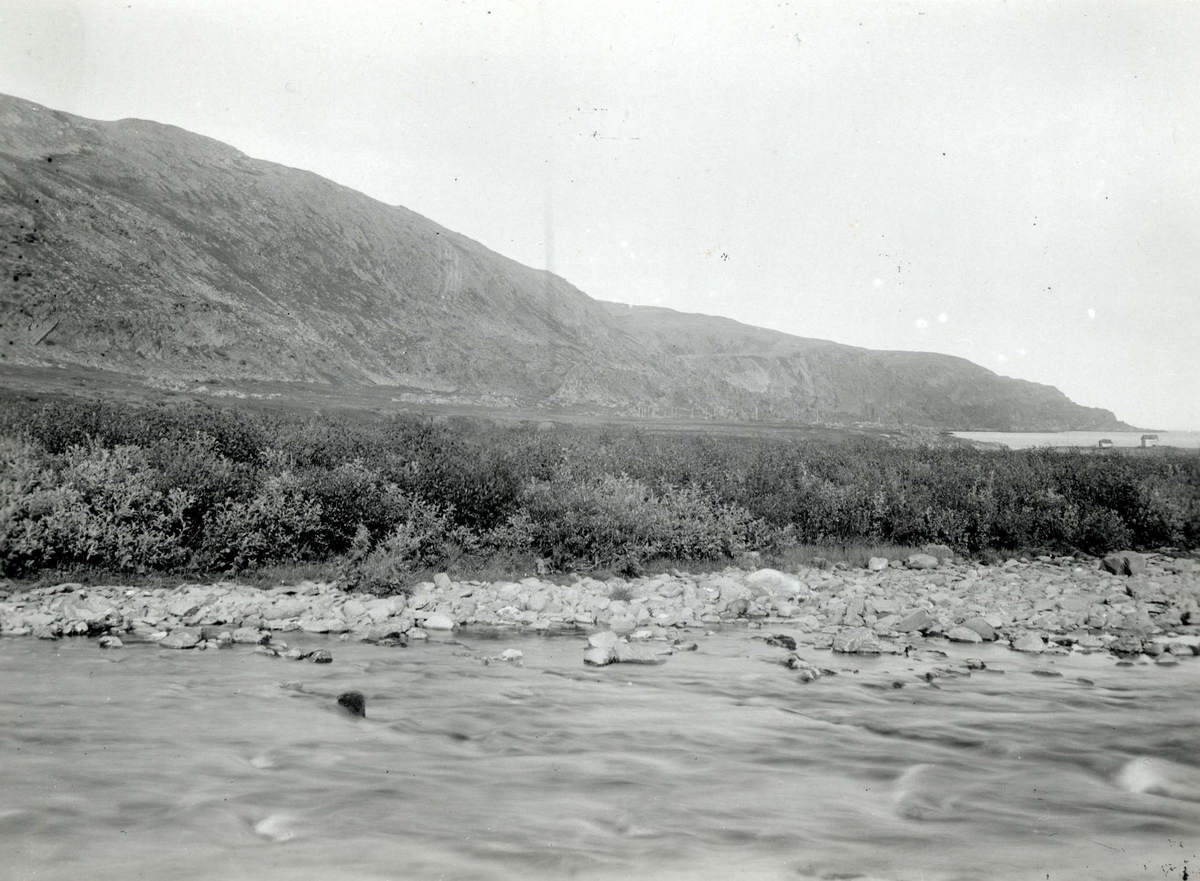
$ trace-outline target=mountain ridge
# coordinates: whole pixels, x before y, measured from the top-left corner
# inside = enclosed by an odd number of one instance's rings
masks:
[[[220,141],[149,120],[94,121],[0,95],[0,264],[0,355],[15,364],[64,363],[188,382],[215,378],[317,382],[394,387],[415,399],[449,395],[500,404],[624,414],[694,408],[728,419],[905,424],[968,430],[1115,429],[1123,425],[1108,411],[1076,405],[1054,387],[1005,378],[967,360],[931,353],[882,352],[790,335],[721,318],[599,302],[555,274],[525,266],[402,206],[389,205],[309,172],[253,158]]]

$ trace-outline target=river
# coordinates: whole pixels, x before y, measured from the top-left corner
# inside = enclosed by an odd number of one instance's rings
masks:
[[[90,639],[0,638],[0,878],[535,879],[1184,879],[1200,865],[1200,664],[1117,666],[1111,654],[1030,658],[997,646],[945,647],[949,665],[980,656],[990,669],[925,683],[918,662],[894,656],[860,658],[801,648],[804,656],[839,673],[806,685],[779,663],[787,654],[740,629],[697,638],[699,650],[674,654],[664,666],[584,668],[582,637],[470,634],[401,650],[285,633],[291,645],[331,648],[335,663],[319,665],[256,655],[245,646],[211,652],[172,651],[141,644],[104,652]],[[354,688],[367,695],[367,719],[352,718],[334,706],[337,693]],[[524,651],[524,666],[480,660],[509,648]]]

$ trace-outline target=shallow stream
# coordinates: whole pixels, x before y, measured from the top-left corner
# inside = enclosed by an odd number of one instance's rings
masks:
[[[917,676],[929,666],[894,656],[859,658],[803,650],[804,657],[840,673],[806,685],[779,663],[787,654],[740,630],[698,639],[699,651],[676,653],[663,667],[583,667],[583,638],[472,634],[401,650],[285,633],[290,644],[332,649],[334,664],[318,665],[256,655],[247,647],[195,653],[135,644],[104,652],[94,640],[0,639],[0,878],[513,879],[807,879],[1183,879],[1200,869],[1200,664],[1116,666],[1112,656],[1029,658],[998,647],[954,650],[943,665],[981,656],[990,669],[927,683]],[[348,688],[366,694],[368,719],[352,718],[335,707],[335,696]],[[481,661],[509,647],[524,651],[523,665]]]

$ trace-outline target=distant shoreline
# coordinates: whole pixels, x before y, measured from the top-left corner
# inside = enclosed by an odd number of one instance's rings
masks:
[[[1141,439],[1143,435],[1156,435],[1158,439],[1151,447],[1187,450],[1200,449],[1200,431],[1169,431],[1136,430],[1128,431],[1005,432],[987,431],[950,431],[954,437],[978,443],[998,443],[1013,449],[1023,449],[1045,446],[1059,448],[1096,449],[1101,439],[1112,440],[1112,448],[1129,449],[1142,449]]]

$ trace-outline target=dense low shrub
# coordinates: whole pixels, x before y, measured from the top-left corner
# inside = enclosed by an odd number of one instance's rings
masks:
[[[384,418],[258,413],[200,405],[139,406],[67,400],[48,403],[14,399],[0,409],[0,564],[7,575],[84,565],[123,571],[242,569],[297,561],[342,558],[346,579],[377,592],[394,592],[412,572],[448,565],[462,556],[508,554],[547,559],[553,566],[629,569],[655,558],[723,560],[753,549],[777,554],[808,544],[919,546],[934,541],[979,554],[999,549],[1105,552],[1113,549],[1200,545],[1200,455],[1178,452],[1101,454],[1063,451],[979,451],[963,446],[903,444],[871,438],[819,442],[785,437],[730,437],[563,425],[553,428],[407,415]]]
[[[140,448],[124,445],[106,449],[98,446],[69,448],[55,465],[30,445],[5,439],[0,450],[0,493],[0,552],[6,572],[70,565],[95,565],[121,571],[173,568],[187,558],[184,537],[186,526],[185,513],[195,500],[187,490],[178,486],[163,492],[157,488],[158,478]]]
[[[531,482],[523,498],[532,547],[558,566],[587,562],[594,566],[628,568],[655,557],[683,559],[706,559],[730,557],[748,548],[754,525],[752,517],[740,506],[722,501],[698,488],[664,487],[658,492],[627,476],[606,475],[583,484],[566,475],[552,482]]]

